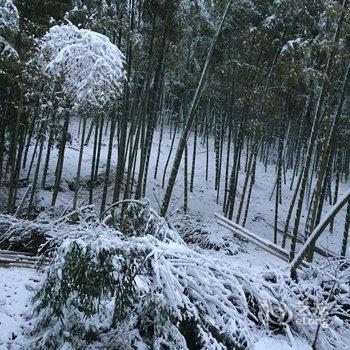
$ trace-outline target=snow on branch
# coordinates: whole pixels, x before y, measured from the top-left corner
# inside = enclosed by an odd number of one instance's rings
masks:
[[[48,84],[51,84],[52,89],[59,89],[62,94],[65,101],[72,105],[73,110],[80,112],[93,109],[96,110],[103,108],[109,105],[120,95],[125,77],[125,72],[123,68],[124,61],[124,57],[120,50],[104,35],[85,29],[79,29],[75,26],[71,24],[56,26],[52,27],[42,39],[39,44],[37,56],[34,60],[48,79]]]
[[[35,310],[32,331],[34,335],[32,346],[39,348],[59,348],[65,344],[76,348],[97,348],[100,343],[105,348],[114,348],[129,349],[133,348],[156,349],[189,349],[191,341],[204,349],[246,349],[249,345],[251,335],[247,318],[248,308],[244,292],[234,271],[226,265],[195,252],[181,243],[171,240],[164,230],[168,231],[162,219],[157,217],[145,208],[140,208],[141,218],[136,212],[138,208],[130,205],[127,215],[127,221],[124,225],[128,231],[136,233],[131,235],[119,232],[103,226],[93,226],[86,230],[85,234],[75,239],[66,239],[59,248],[35,297]],[[176,237],[175,231],[172,236]]]
[[[12,4],[12,0],[0,0],[0,33],[3,34],[3,33],[8,31],[15,32],[18,30],[19,24],[19,17],[17,9],[13,3]]]
[[[19,27],[19,17],[17,9],[11,0],[0,0],[0,61],[11,59],[18,59],[18,54],[11,44],[10,37],[18,31]]]

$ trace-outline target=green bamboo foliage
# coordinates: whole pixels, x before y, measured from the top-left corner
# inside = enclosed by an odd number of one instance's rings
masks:
[[[292,261],[295,255],[296,243],[300,221],[301,213],[303,204],[307,181],[309,176],[310,164],[313,153],[314,145],[316,139],[317,133],[317,129],[319,124],[319,120],[321,116],[323,104],[325,98],[328,80],[327,79],[330,75],[335,55],[335,53],[332,49],[328,56],[325,72],[325,76],[317,103],[313,119],[312,127],[307,149],[305,162],[303,169],[303,176],[300,189],[296,215],[294,223],[292,242],[291,244],[290,259]],[[333,41],[334,43],[338,43],[344,19],[345,12],[341,11]],[[347,5],[347,0],[344,0],[344,9]]]

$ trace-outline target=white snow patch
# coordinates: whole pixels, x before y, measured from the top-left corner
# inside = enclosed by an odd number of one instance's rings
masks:
[[[32,294],[33,285],[38,279],[38,274],[35,270],[22,268],[4,268],[0,267],[0,349],[4,349],[20,347],[20,340],[23,334],[23,327],[25,323],[25,315],[30,305],[30,298]]]
[[[312,348],[307,343],[302,340],[298,339],[295,339],[295,343],[292,347],[286,340],[279,338],[273,338],[266,337],[259,339],[254,345],[253,350],[272,350],[276,349],[281,350],[311,350]]]

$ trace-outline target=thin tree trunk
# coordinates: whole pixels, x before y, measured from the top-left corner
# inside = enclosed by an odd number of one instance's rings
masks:
[[[25,133],[24,128],[20,128],[19,133],[19,144],[17,154],[16,162],[15,179],[15,183],[18,184],[20,176],[22,159],[23,152],[25,140]],[[13,200],[13,208],[15,208],[16,207],[17,195],[18,186],[16,185],[14,189]]]
[[[97,153],[96,163],[94,176],[94,180],[96,181],[98,177],[100,161],[101,153],[103,138],[104,117],[102,114],[101,116],[99,134],[98,148]]]
[[[95,133],[94,137],[93,156],[92,160],[90,177],[89,190],[89,204],[93,204],[93,193],[95,181],[95,172],[97,155],[98,141],[100,124],[101,122],[100,117],[99,120],[96,120]]]
[[[1,122],[1,118],[0,120],[0,187],[2,186],[3,178],[4,157],[5,151],[5,136],[6,128],[4,124],[4,123]]]
[[[184,213],[187,213],[188,205],[188,149],[186,144],[184,152]]]
[[[36,168],[32,185],[31,195],[30,198],[27,212],[27,216],[30,217],[33,207],[34,195],[35,197],[38,180],[41,162],[44,146],[45,140],[45,136],[47,120],[44,120],[41,127],[40,134],[41,141],[39,151]]]
[[[53,140],[53,131],[51,127],[50,131],[49,140],[48,140],[46,156],[45,161],[43,172],[42,181],[41,185],[44,190],[46,185],[46,180],[48,172],[49,165],[50,159],[51,151]]]
[[[29,127],[29,132],[27,137],[27,141],[26,145],[23,159],[23,163],[22,168],[25,168],[26,166],[27,159],[28,153],[32,138],[34,130],[35,123],[36,119],[33,117],[32,121]]]
[[[31,172],[33,167],[36,154],[39,143],[39,139],[37,137],[35,144],[33,152],[30,163],[27,174],[26,179],[27,180],[29,180]]]
[[[256,143],[255,139],[252,143],[251,148],[251,152],[247,152],[247,158],[249,158],[247,165],[247,167],[245,179],[241,195],[240,202],[240,203],[237,216],[236,223],[239,224],[244,204],[245,196],[247,191],[249,179],[251,177],[252,171],[253,162],[255,151],[255,147],[256,147],[255,143]]]
[[[136,158],[139,145],[140,134],[141,132],[142,124],[139,120],[139,124],[135,122],[130,133],[130,134],[132,138],[134,134],[134,130],[137,126],[137,129],[133,144],[130,145],[129,154],[128,165],[126,182],[124,194],[124,200],[129,199],[131,198],[132,186],[134,179],[134,168],[136,164]],[[123,207],[123,212],[126,207],[124,205]]]
[[[169,163],[173,148],[176,137],[177,126],[175,124],[174,131],[174,132],[170,148],[166,163],[164,168],[162,182],[162,188],[164,188],[165,182],[166,173],[167,169]]]
[[[9,189],[8,198],[7,211],[11,214],[14,210],[13,201],[13,197],[16,185],[15,181],[16,177],[16,163],[17,145],[19,130],[20,123],[21,119],[23,99],[23,93],[21,90],[19,101],[17,113],[11,146],[11,150],[9,158],[10,170],[10,176]]]
[[[84,143],[86,130],[87,117],[83,116],[82,134],[80,147],[79,154],[77,172],[75,183],[75,187],[73,203],[73,211],[76,210],[78,195],[80,188],[81,169],[84,146],[87,143]],[[95,124],[92,120],[91,125]]]
[[[207,55],[207,56],[201,75],[197,88],[188,112],[186,120],[186,124],[180,139],[174,162],[170,177],[163,201],[161,209],[161,215],[164,217],[166,214],[169,206],[172,193],[175,183],[181,160],[188,137],[191,130],[199,100],[201,96],[205,80],[206,75],[213,52],[218,38],[226,18],[227,14],[233,0],[230,0],[227,4],[226,8],[219,26],[213,39]]]
[[[164,113],[162,113],[161,124],[160,134],[159,139],[157,155],[156,163],[155,167],[154,178],[155,180],[157,178],[157,174],[159,165],[160,156],[162,143],[164,128]]]
[[[115,110],[113,110],[110,117],[111,119],[111,123],[109,141],[108,151],[107,158],[106,168],[104,182],[103,192],[102,196],[100,213],[103,213],[105,209],[106,205],[107,195],[109,182],[111,163],[111,159],[112,155],[115,132],[117,119],[115,115],[114,116]]]
[[[190,182],[190,192],[193,193],[194,184],[195,170],[196,163],[197,145],[198,131],[198,127],[197,123],[195,123],[194,138],[193,150],[192,159],[191,177]]]
[[[67,112],[64,119],[64,122],[62,136],[58,157],[56,170],[55,177],[55,181],[52,199],[51,206],[55,206],[58,194],[60,188],[60,184],[62,175],[64,159],[65,150],[67,139],[68,130],[69,122],[69,115]]]
[[[246,223],[248,213],[251,197],[252,189],[255,182],[256,171],[256,167],[258,152],[258,146],[255,152],[252,170],[250,178],[250,183],[246,205],[243,222],[242,225],[244,227]]]
[[[280,126],[280,132],[278,147],[278,154],[277,175],[276,185],[275,206],[274,227],[274,243],[277,244],[278,228],[278,222],[279,204],[281,204],[281,197],[282,189],[281,191],[282,183],[282,164],[283,160],[284,138],[284,134],[283,132],[284,124],[283,122]]]

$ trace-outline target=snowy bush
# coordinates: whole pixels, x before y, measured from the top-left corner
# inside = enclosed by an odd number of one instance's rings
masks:
[[[282,296],[288,303],[296,316],[295,327],[299,334],[305,335],[313,343],[316,337],[316,348],[325,349],[347,349],[350,332],[350,268],[349,261],[335,259],[327,261],[318,266],[314,266],[300,274],[300,280],[296,282],[292,280],[287,282],[285,278],[281,281],[281,275],[277,282],[280,286],[280,291]]]
[[[178,213],[174,217],[170,218],[174,226],[186,243],[193,245],[194,249],[197,247],[208,250],[213,250],[223,252],[228,255],[232,255],[236,254],[238,250],[244,250],[244,245],[239,242],[232,232],[218,225],[214,220],[200,217],[199,215]]]
[[[36,222],[30,222],[26,220],[18,219],[10,215],[1,214],[0,217],[0,249],[8,249],[16,251],[26,252],[31,253],[36,253],[41,245],[46,242],[45,235],[45,231],[50,228],[45,229],[45,224]]]
[[[51,86],[52,92],[58,90],[63,96],[67,103],[72,105],[73,109],[77,111],[89,111],[108,107],[120,95],[125,74],[123,67],[124,60],[124,56],[116,46],[110,42],[106,36],[86,29],[79,29],[71,24],[66,25],[54,26],[49,31],[42,39],[39,44],[37,56],[33,59],[32,63],[39,66],[41,70],[47,77],[47,84]]]
[[[86,235],[79,238],[66,240],[60,248],[35,298],[35,307],[36,313],[33,331],[34,340],[32,344],[34,348],[49,349],[65,346],[79,349],[92,348],[127,349],[135,348],[174,349],[244,349],[249,346],[251,337],[247,315],[248,307],[244,292],[238,279],[242,277],[226,265],[210,259],[169,238],[171,236],[180,242],[181,240],[174,231],[170,235],[161,218],[150,212],[144,216],[143,222],[131,225],[130,217],[135,217],[136,209],[133,205],[126,215],[129,219],[128,236],[114,230],[101,227],[86,230]],[[143,228],[146,224],[149,229],[147,233],[133,230],[137,227]]]
[[[234,276],[220,266],[204,258],[185,247],[175,243],[164,243],[151,236],[134,237],[124,240],[119,237],[103,234],[95,239],[87,238],[66,241],[60,250],[37,297],[36,306],[38,312],[35,333],[37,337],[35,343],[40,348],[58,348],[66,343],[75,348],[96,347],[96,343],[107,344],[115,344],[115,348],[127,349],[142,344],[148,348],[164,348],[180,349],[193,348],[188,344],[194,344],[199,348],[247,348],[249,340],[249,332],[246,322],[244,294]],[[117,337],[126,331],[130,332],[127,336]]]
[[[0,214],[0,249],[7,249],[35,254],[47,254],[51,251],[54,251],[66,238],[78,238],[86,233],[86,225],[98,226],[97,216],[90,206],[79,209],[74,216],[74,223],[69,213],[67,217],[58,218],[52,213],[42,212],[36,219],[32,220],[17,218],[11,215]]]
[[[149,201],[146,199],[141,200],[127,200],[118,203],[123,204],[127,204],[126,210],[114,214],[115,218],[113,222],[114,228],[123,233],[124,236],[140,236],[151,235],[162,241],[168,242],[170,241],[182,244],[184,244],[183,240],[176,231],[170,229],[165,219],[159,216],[150,205]]]
[[[279,270],[263,272],[261,276],[265,282],[258,281],[261,287],[265,286],[279,301],[277,308],[269,306],[267,301],[255,300],[254,294],[250,299],[250,304],[256,307],[255,315],[264,323],[276,331],[284,331],[284,326],[290,326],[296,336],[307,338],[309,343],[315,349],[329,350],[328,349],[341,350],[348,349],[348,339],[350,335],[350,265],[348,261],[334,259],[317,266],[312,266],[299,272],[299,277],[297,281],[290,278],[288,271]]]

